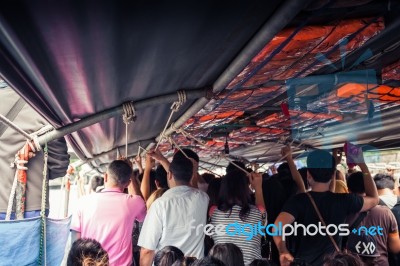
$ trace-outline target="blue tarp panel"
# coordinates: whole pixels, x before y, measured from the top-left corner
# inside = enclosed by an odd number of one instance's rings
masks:
[[[64,256],[65,247],[67,242],[70,231],[70,227],[71,217],[64,219],[53,219],[47,218],[47,243],[46,242],[47,249],[47,266],[57,266],[61,265],[62,260]]]
[[[39,253],[40,241],[40,217],[16,221],[0,221],[0,265],[4,266],[17,265],[36,265]]]
[[[0,221],[0,266],[19,265],[37,265],[40,248],[40,234],[41,224],[40,217],[16,221]],[[65,247],[68,237],[71,218],[62,219],[60,220],[47,218],[47,236],[46,240],[47,252],[47,266],[59,266],[61,263],[64,256]]]

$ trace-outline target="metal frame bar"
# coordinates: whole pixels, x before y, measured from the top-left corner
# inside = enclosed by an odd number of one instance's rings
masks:
[[[52,131],[38,138],[41,146],[42,146],[46,143],[74,132],[102,121],[123,114],[123,105],[119,105],[119,106],[108,109],[81,119],[81,120],[67,125],[58,129]],[[162,104],[171,103],[178,100],[178,95],[176,92],[168,94],[153,97],[133,102],[136,111],[152,106]],[[204,98],[210,90],[202,88],[202,89],[187,90],[186,93],[187,100],[191,100],[196,99],[203,97]]]
[[[124,145],[113,148],[112,150],[111,150],[94,155],[93,157],[86,160],[83,160],[78,164],[74,167],[78,167],[88,163],[90,163],[99,158],[105,155],[106,155],[118,152],[116,150],[125,149],[125,145]],[[128,144],[128,150],[133,147],[135,149],[136,149],[138,144],[139,146],[141,142],[146,142],[153,141],[153,139],[145,139],[147,140],[142,140],[131,143]],[[127,156],[129,157],[133,156],[132,154],[130,155]],[[135,155],[137,155],[136,153]]]

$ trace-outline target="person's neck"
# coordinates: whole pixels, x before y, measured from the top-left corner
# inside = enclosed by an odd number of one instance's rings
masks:
[[[311,185],[312,190],[310,191],[317,192],[326,192],[330,190],[330,186],[329,188],[330,182],[326,183],[317,182],[313,182],[315,183]]]
[[[174,183],[171,187],[171,188],[175,187],[184,186],[190,186],[190,183],[175,182]]]
[[[394,190],[388,189],[390,188],[387,188],[383,189],[378,189],[378,194],[379,196],[384,195],[395,195],[393,191]]]
[[[114,184],[106,183],[105,182],[104,188],[107,189],[117,189],[121,191],[123,191],[123,189],[122,189],[118,186]]]

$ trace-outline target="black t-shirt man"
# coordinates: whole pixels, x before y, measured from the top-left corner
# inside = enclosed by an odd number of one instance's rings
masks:
[[[323,265],[324,256],[331,254],[336,250],[330,238],[325,232],[328,230],[340,248],[341,237],[340,232],[344,235],[351,233],[344,226],[340,226],[349,214],[368,210],[374,207],[378,204],[379,198],[375,184],[364,161],[362,150],[354,149],[352,152],[347,152],[347,158],[348,162],[355,163],[359,166],[363,174],[363,179],[365,187],[365,196],[352,195],[348,194],[335,194],[329,191],[334,189],[330,185],[334,180],[336,169],[336,160],[329,152],[322,150],[315,150],[310,153],[307,158],[307,180],[310,185],[312,192],[298,194],[288,201],[275,221],[275,228],[282,228],[291,229],[287,226],[293,226],[308,228],[307,236],[305,236],[301,228],[294,240],[294,249],[289,251],[286,242],[282,234],[276,234],[275,230],[274,240],[279,252],[279,257],[281,266],[289,266],[292,261],[296,258],[305,261],[314,266],[318,266]],[[300,175],[297,170],[293,160],[290,147],[284,147],[282,152],[285,156],[291,171],[292,175],[296,180],[300,191],[305,192],[304,185]],[[320,220],[309,196],[313,198],[318,209],[327,226],[326,229],[318,230],[324,225],[320,225]],[[337,152],[333,154],[337,157]]]
[[[353,194],[336,194],[329,191],[325,192],[309,192],[313,198],[326,224],[330,224],[338,226],[345,223],[346,217],[350,214],[359,212],[363,205],[363,197]],[[326,254],[332,254],[335,249],[328,235],[324,236],[318,233],[314,236],[308,235],[304,236],[302,228],[299,228],[297,235],[291,238],[293,249],[291,252],[294,257],[303,260],[312,265],[323,265],[323,259]],[[294,217],[297,224],[301,224],[307,226],[311,224],[318,225],[320,220],[309,198],[304,192],[291,198],[285,205],[282,211],[290,214]],[[338,233],[332,236],[340,247],[341,237]],[[335,228],[330,228],[329,231],[334,232]],[[313,228],[309,231],[314,232]]]

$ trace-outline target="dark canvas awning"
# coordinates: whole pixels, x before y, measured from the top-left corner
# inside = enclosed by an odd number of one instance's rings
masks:
[[[141,101],[154,97],[173,94],[180,90],[200,92],[191,97],[173,117],[174,122],[191,107],[197,110],[183,128],[193,136],[203,139],[210,145],[202,148],[180,134],[173,135],[178,144],[196,149],[205,156],[223,151],[227,135],[234,155],[246,157],[250,160],[260,159],[259,155],[282,135],[294,137],[293,129],[306,128],[304,136],[310,139],[309,145],[320,147],[337,145],[347,135],[355,134],[349,128],[322,141],[312,132],[323,126],[328,133],[330,125],[339,126],[347,121],[349,113],[359,120],[369,112],[363,106],[363,94],[383,84],[394,90],[385,94],[378,90],[379,97],[392,97],[395,89],[400,86],[397,68],[400,57],[399,49],[385,49],[399,42],[399,36],[392,34],[400,29],[400,21],[395,15],[399,5],[393,2],[390,7],[383,1],[290,1],[170,1],[157,3],[118,1],[5,1],[0,7],[0,74],[8,83],[56,128],[62,128],[91,115],[117,107],[128,101]],[[86,160],[104,154],[91,164],[99,166],[116,157],[116,147],[124,155],[125,129],[121,114],[76,131],[66,137],[80,159]],[[308,77],[337,74],[357,70],[375,70],[376,82],[356,95],[351,95],[347,102],[330,109],[330,105],[313,107],[313,102],[342,100],[336,92],[347,83],[361,84],[360,78],[350,83],[348,77],[326,89],[319,85],[319,97],[308,95],[303,85],[293,85],[295,92],[288,90],[287,82]],[[129,157],[137,154],[139,144],[146,148],[161,133],[170,114],[171,98],[137,109],[137,120],[129,126]],[[299,90],[303,90],[308,111],[300,113],[291,113],[291,121],[271,124],[268,119],[282,114],[280,103],[288,101],[290,110],[298,107],[291,105]],[[375,110],[383,113],[397,107],[398,98],[374,99]],[[352,138],[367,143],[377,134],[377,130]],[[346,62],[342,62],[340,42],[345,38],[349,41],[346,47]],[[317,60],[317,56],[324,55],[336,68]],[[341,111],[332,116],[321,116],[322,110]],[[261,160],[277,159],[279,152],[273,152],[273,156]],[[196,98],[201,98],[203,105],[213,98],[203,109]],[[211,98],[205,98],[207,91],[215,90]],[[311,120],[320,121],[310,128]],[[167,150],[171,148],[165,142],[162,147]],[[316,37],[307,39],[311,31]],[[303,49],[315,46],[315,50]],[[379,55],[379,60],[370,60]],[[265,128],[277,130],[267,132]],[[316,77],[315,84],[321,84]]]

